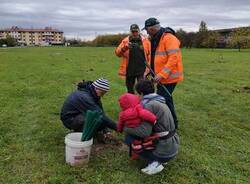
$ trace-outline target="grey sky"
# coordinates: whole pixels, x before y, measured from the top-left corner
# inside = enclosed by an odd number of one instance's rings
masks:
[[[128,31],[130,24],[136,23],[142,28],[146,18],[153,17],[158,18],[162,26],[169,26],[175,29],[182,28],[187,31],[197,31],[201,20],[205,21],[209,29],[215,29],[245,26],[250,26],[250,0],[239,0],[235,1],[229,0],[157,0],[150,1],[140,0],[125,0],[121,1],[109,0],[92,0],[90,1],[78,0],[0,0],[0,28],[6,28],[15,25],[25,28],[42,28],[46,26],[50,26],[62,30],[67,37],[78,37],[88,39],[95,37],[95,35],[111,33],[122,33]]]

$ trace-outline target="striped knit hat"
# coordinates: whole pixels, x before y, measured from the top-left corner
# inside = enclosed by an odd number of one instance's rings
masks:
[[[103,91],[107,91],[106,92],[110,90],[109,81],[108,80],[103,78],[101,78],[97,79],[97,80],[93,82],[93,85],[94,87]]]

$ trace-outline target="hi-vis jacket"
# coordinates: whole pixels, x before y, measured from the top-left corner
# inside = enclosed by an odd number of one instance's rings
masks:
[[[154,60],[154,67],[155,73],[163,77],[164,78],[160,81],[162,84],[175,83],[183,80],[183,72],[182,57],[180,49],[180,41],[173,35],[169,33],[163,33],[163,34],[156,49]]]
[[[127,37],[123,39],[119,46],[115,49],[115,54],[119,57],[121,57],[121,60],[119,69],[119,73],[118,73],[121,77],[125,77],[126,75],[126,70],[128,65],[129,59],[129,49],[127,49],[124,53],[122,50],[123,47],[129,43],[129,36],[127,36]],[[150,60],[150,43],[148,39],[141,35],[142,42],[144,50],[145,58],[147,63],[149,64]],[[146,69],[146,72],[148,72],[148,69]]]

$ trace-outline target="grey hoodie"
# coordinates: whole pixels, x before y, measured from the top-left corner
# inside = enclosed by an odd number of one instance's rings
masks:
[[[141,101],[141,102],[145,109],[146,109],[155,114],[157,118],[157,123],[153,126],[149,123],[145,122],[140,125],[140,126],[133,128],[125,128],[124,131],[129,134],[143,138],[144,138],[153,134],[156,133],[168,131],[173,131],[175,128],[174,121],[171,113],[165,102],[164,98],[154,93],[147,95],[145,95]],[[153,153],[156,157],[163,158],[168,158],[176,156],[178,152],[179,140],[177,133],[172,137],[168,139],[166,139],[161,140],[157,143],[155,151],[153,149]]]

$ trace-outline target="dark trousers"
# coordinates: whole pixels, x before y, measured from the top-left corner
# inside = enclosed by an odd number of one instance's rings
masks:
[[[83,131],[84,119],[85,119],[83,115],[81,114],[78,115],[69,119],[65,121],[63,121],[64,126],[69,129],[74,131],[75,132],[81,132]],[[113,130],[115,130],[117,129],[117,125],[104,116],[103,119],[102,124],[98,127],[97,131],[101,131],[106,129],[109,128]]]
[[[134,94],[134,88],[136,80],[137,80],[137,82],[142,79],[143,79],[143,74],[139,75],[133,76],[126,76],[126,82],[127,92],[130,93]]]
[[[164,97],[166,102],[166,104],[169,108],[173,117],[175,125],[176,130],[178,127],[178,121],[177,116],[175,110],[174,104],[172,96],[172,94],[175,88],[177,83],[172,83],[170,84],[163,84],[157,85],[157,94],[158,94]],[[165,87],[171,95],[168,94],[164,88]]]

